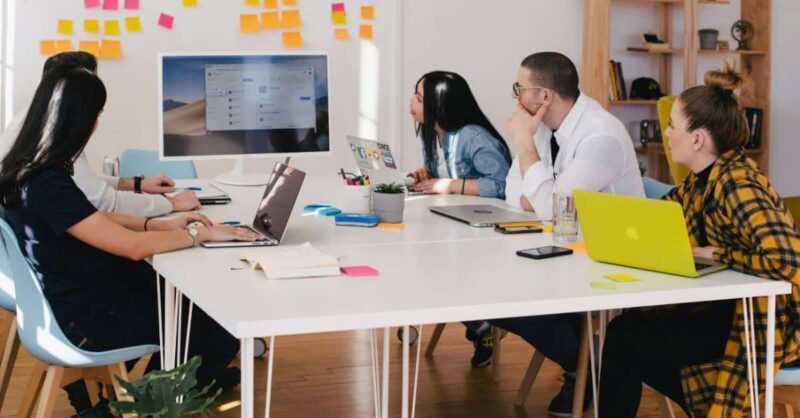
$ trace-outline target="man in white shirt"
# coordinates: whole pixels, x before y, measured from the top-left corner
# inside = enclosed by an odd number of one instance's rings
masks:
[[[144,217],[160,216],[175,211],[187,211],[200,208],[200,204],[194,192],[186,191],[171,197],[162,194],[174,192],[174,181],[163,175],[141,178],[139,190],[135,190],[135,180],[109,176],[99,176],[92,170],[84,153],[75,161],[73,179],[94,206],[100,211],[113,212]],[[97,61],[92,55],[84,52],[66,52],[49,57],[44,66],[44,74],[60,66],[81,67],[96,73]],[[15,116],[0,138],[0,161],[7,155],[16,140],[25,118],[27,111],[22,111]]]
[[[644,196],[643,184],[632,141],[622,123],[593,100],[580,92],[577,69],[568,57],[554,52],[532,54],[522,62],[513,90],[513,98],[518,102],[516,110],[508,122],[508,130],[518,150],[506,180],[506,200],[509,205],[535,212],[541,220],[550,220],[553,216],[553,193],[570,193],[576,189],[581,189]],[[519,335],[543,354],[564,368],[564,384],[560,392],[549,404],[549,414],[556,416],[571,416],[579,344],[584,323],[582,313],[496,320],[491,323]],[[591,406],[591,394],[587,389],[584,408]]]

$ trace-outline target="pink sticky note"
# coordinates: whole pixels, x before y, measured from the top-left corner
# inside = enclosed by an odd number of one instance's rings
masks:
[[[345,11],[345,7],[344,3],[333,3],[332,6],[332,12],[336,12],[339,11],[343,12]]]
[[[100,6],[100,0],[84,0],[85,7],[88,8],[95,8]]]
[[[373,268],[368,266],[347,266],[345,267],[340,267],[340,271],[344,274],[348,276],[355,277],[365,277],[378,276],[379,272]]]
[[[138,10],[140,7],[139,3],[141,2],[138,0],[125,0],[124,4],[124,8],[127,10]]]
[[[103,5],[103,9],[106,10],[118,10],[119,8],[119,0],[104,0]]]
[[[174,17],[170,15],[161,12],[158,22],[159,25],[163,27],[168,29],[172,29],[174,22]]]

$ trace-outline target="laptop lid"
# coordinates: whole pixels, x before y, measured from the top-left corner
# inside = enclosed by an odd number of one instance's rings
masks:
[[[268,181],[265,191],[252,224],[254,228],[263,234],[275,239],[280,242],[283,237],[305,177],[305,173],[282,163],[276,163]]]
[[[478,227],[489,227],[499,223],[528,222],[534,222],[538,221],[538,217],[533,214],[515,212],[491,205],[458,205],[454,206],[435,206],[428,208],[434,213]]]
[[[356,164],[361,175],[365,175],[370,177],[370,182],[374,184],[397,182],[396,183],[404,184],[405,178],[405,174],[400,171],[396,160],[393,155],[389,145],[378,141],[361,138],[353,136],[348,136],[348,141]]]
[[[597,261],[690,277],[697,277],[691,246],[681,206],[675,202],[613,194],[576,190],[574,196],[579,220],[589,257]]]

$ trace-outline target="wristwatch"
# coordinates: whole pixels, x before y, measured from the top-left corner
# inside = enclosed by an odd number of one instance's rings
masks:
[[[197,246],[199,240],[198,239],[199,229],[195,226],[188,226],[186,229],[193,241],[192,246],[193,247]]]
[[[143,180],[144,180],[144,176],[138,175],[140,176],[135,176],[133,177],[134,183],[134,192],[140,194],[142,193],[141,185]]]

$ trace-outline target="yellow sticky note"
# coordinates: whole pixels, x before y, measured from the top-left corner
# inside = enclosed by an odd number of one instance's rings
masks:
[[[84,28],[85,32],[90,33],[99,33],[100,29],[100,24],[98,20],[94,19],[88,19],[84,20]]]
[[[247,5],[254,6],[258,6],[259,4],[259,0],[244,0],[244,4]]]
[[[197,5],[197,0],[183,0],[182,3],[184,7],[196,7]]]
[[[104,34],[110,36],[115,36],[120,35],[120,26],[119,21],[115,20],[106,20],[104,23]]]
[[[120,41],[112,40],[107,40],[103,39],[101,43],[100,48],[100,57],[103,58],[118,59],[122,57],[121,43]]]
[[[616,285],[615,284],[611,282],[597,281],[593,281],[589,283],[590,287],[597,289],[608,290],[612,290],[616,289]]]
[[[71,40],[57,40],[55,44],[56,53],[57,52],[65,52],[72,51],[73,49],[73,45]]]
[[[264,7],[267,9],[277,9],[278,7],[278,0],[264,0]]]
[[[345,24],[346,22],[346,17],[345,12],[341,11],[335,11],[337,12],[332,12],[332,16],[331,14],[333,24]]]
[[[282,37],[283,43],[286,48],[298,48],[303,46],[303,40],[302,36],[300,32],[283,32]]]
[[[98,41],[80,41],[78,50],[91,54],[96,57],[100,57],[100,45]]]
[[[55,41],[53,40],[41,40],[40,43],[40,54],[43,55],[47,56],[52,55],[56,53],[56,48]]]
[[[373,29],[372,25],[360,25],[359,30],[359,37],[362,39],[372,39],[373,37]]]
[[[285,10],[281,12],[281,22],[283,28],[297,28],[302,26],[301,18],[299,10]]]
[[[571,249],[576,253],[581,254],[587,254],[588,252],[585,243],[586,242],[582,240],[576,242],[564,245],[562,245],[563,247]]]
[[[266,12],[261,12],[261,24],[264,29],[278,29],[281,27],[281,23],[280,16],[278,11],[270,11]]]
[[[404,224],[400,223],[378,223],[376,226],[377,229],[386,230],[403,230],[404,228]]]
[[[296,6],[297,4],[297,0],[283,0],[283,5],[288,6]]]
[[[373,20],[374,18],[374,6],[362,6],[361,9],[361,19],[366,20]]]
[[[638,282],[641,280],[630,274],[626,273],[614,273],[610,274],[607,274],[603,276],[615,282]]]
[[[73,33],[73,22],[72,20],[60,19],[59,21],[58,19],[58,24],[57,33],[61,35],[72,35]]]
[[[141,21],[139,17],[135,17],[129,17],[125,18],[125,22],[126,30],[129,32],[137,32],[141,31]]]
[[[240,17],[240,29],[242,33],[254,33],[259,31],[259,20],[258,15],[254,14],[241,14]]]
[[[348,28],[338,28],[334,30],[334,38],[338,40],[348,40],[349,38],[349,33],[347,29]]]

